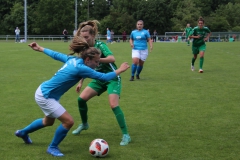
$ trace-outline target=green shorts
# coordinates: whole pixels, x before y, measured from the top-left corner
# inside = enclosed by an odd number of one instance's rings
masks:
[[[98,93],[98,97],[99,96],[104,92],[107,90],[108,94],[116,94],[120,96],[121,90],[121,79],[120,76],[117,80],[113,80],[106,82],[101,81],[97,80],[92,80],[88,85],[88,87],[92,88],[94,90]]]
[[[192,53],[195,54],[199,54],[200,50],[201,51],[205,52],[206,48],[206,46],[204,43],[203,45],[196,47],[197,46],[192,46]]]

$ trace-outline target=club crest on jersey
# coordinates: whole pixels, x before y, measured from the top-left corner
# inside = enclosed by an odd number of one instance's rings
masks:
[[[136,36],[136,39],[141,39],[141,36]]]

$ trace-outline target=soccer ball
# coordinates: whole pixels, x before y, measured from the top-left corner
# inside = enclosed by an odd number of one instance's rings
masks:
[[[90,144],[89,151],[92,156],[97,157],[104,157],[108,154],[109,150],[109,146],[107,142],[103,139],[97,138],[99,139],[94,139]]]

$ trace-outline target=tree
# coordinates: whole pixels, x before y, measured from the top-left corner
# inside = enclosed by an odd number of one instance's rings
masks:
[[[140,19],[144,21],[144,27],[151,30],[152,31],[156,29],[158,32],[163,34],[165,31],[170,30],[171,26],[171,22],[172,14],[173,10],[170,8],[169,1],[167,0],[150,0],[148,1],[141,1],[138,6],[137,9],[136,13],[135,11],[136,20],[138,20]]]
[[[174,11],[174,16],[171,20],[173,24],[172,29],[172,31],[182,31],[184,30],[187,23],[189,23],[192,25],[190,26],[195,26],[197,23],[198,18],[202,15],[200,15],[200,10],[192,0],[184,0],[180,2],[179,2],[177,6],[175,13]]]
[[[23,17],[24,9],[23,4],[19,2],[15,2],[17,3],[14,3],[12,8],[10,9],[10,13],[5,15],[4,17],[3,24],[3,30],[4,30],[8,33],[6,34],[10,34],[14,33],[15,35],[14,31],[17,26],[18,26],[21,31],[22,31],[25,29],[23,28],[24,24],[24,15]]]
[[[61,0],[40,0],[37,7],[36,11],[34,15],[35,22],[33,26],[33,32],[36,34],[43,34],[41,35],[48,34],[53,34],[51,35],[58,34],[56,35],[62,34],[62,32],[64,28],[68,30],[69,31],[73,31],[74,27],[74,1],[68,1],[68,2]]]
[[[224,25],[225,30],[232,30],[233,27],[239,26],[240,22],[240,17],[236,15],[240,15],[240,3],[232,4],[234,3],[229,3],[226,5],[220,5],[219,7],[213,15],[212,13],[213,20],[217,21],[214,23],[222,23],[222,25]],[[213,26],[212,24],[212,28],[215,28],[214,24]],[[219,28],[218,31],[221,31],[221,28]],[[216,22],[220,20],[220,22]],[[220,17],[222,18],[219,18]]]

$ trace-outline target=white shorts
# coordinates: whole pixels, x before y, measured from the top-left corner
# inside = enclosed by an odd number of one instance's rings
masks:
[[[107,40],[110,40],[111,38],[112,37],[107,37]]]
[[[44,112],[45,116],[53,118],[57,118],[61,116],[66,110],[65,109],[59,102],[60,101],[54,100],[56,99],[50,98],[46,99],[43,95],[41,89],[41,87],[39,86],[35,93],[35,100],[43,112]]]
[[[146,60],[148,56],[148,49],[144,50],[136,50],[132,49],[132,58],[137,58],[143,60],[141,61],[146,61]]]

